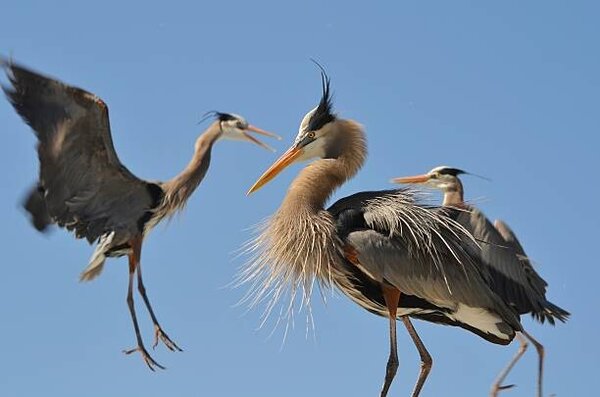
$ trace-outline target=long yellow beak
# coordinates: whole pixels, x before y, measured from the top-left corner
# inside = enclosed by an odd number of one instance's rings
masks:
[[[391,180],[393,183],[402,184],[416,184],[423,183],[427,182],[430,178],[429,174],[425,174],[423,175],[411,176],[407,177],[403,177],[395,178]]]
[[[293,146],[289,149],[265,171],[249,190],[248,189],[247,196],[259,189],[273,179],[284,169],[292,163],[302,154],[303,150],[304,149]]]
[[[273,133],[268,132],[252,125],[248,125],[244,131],[242,132],[245,138],[259,146],[260,146],[275,153],[275,149],[269,145],[259,140],[248,133],[247,131],[249,131],[262,135],[277,139],[277,140],[281,140],[281,137]]]

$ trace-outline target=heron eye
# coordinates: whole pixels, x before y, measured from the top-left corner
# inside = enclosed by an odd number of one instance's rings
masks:
[[[244,129],[244,124],[242,122],[238,122],[236,125],[237,128],[240,129]]]
[[[307,137],[310,139],[314,139],[315,137],[315,132],[311,131],[307,134]]]
[[[437,179],[438,177],[438,175],[436,174],[431,174],[430,178],[433,179]]]

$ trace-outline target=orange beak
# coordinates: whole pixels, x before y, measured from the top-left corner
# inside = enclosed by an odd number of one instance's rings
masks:
[[[423,174],[425,175],[421,175],[405,177],[395,178],[391,180],[393,183],[402,184],[418,184],[427,182],[430,178],[431,177],[427,174]]]
[[[269,132],[266,131],[252,125],[248,125],[246,129],[246,130],[254,132],[258,134],[266,136],[280,140],[282,139],[282,137],[273,133]]]
[[[263,130],[259,128],[252,125],[248,125],[243,133],[244,136],[250,141],[266,149],[274,152],[276,150],[269,145],[257,139],[245,131],[250,131],[255,133],[273,138],[279,140],[283,139],[277,135]]]
[[[249,190],[247,196],[256,191],[273,179],[284,169],[292,163],[303,153],[303,149],[298,147],[294,145],[289,149],[277,160],[272,164],[270,168],[265,171]]]

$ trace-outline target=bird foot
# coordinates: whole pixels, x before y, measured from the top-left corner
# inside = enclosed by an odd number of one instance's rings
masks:
[[[515,384],[511,384],[509,385],[504,385],[498,386],[497,390],[499,391],[511,389],[511,388],[515,387]]]
[[[515,384],[511,384],[509,385],[495,385],[492,390],[490,394],[491,397],[497,397],[499,392],[502,391],[510,389],[516,386]]]
[[[155,349],[159,342],[159,340],[162,341],[167,348],[172,351],[183,351],[176,343],[172,341],[159,325],[155,325],[155,336],[153,344],[153,349]]]
[[[123,353],[129,355],[135,352],[139,352],[141,354],[142,358],[151,371],[155,371],[155,367],[157,367],[161,369],[166,369],[165,367],[157,363],[150,355],[142,344],[140,344],[135,348],[127,350],[123,350]]]

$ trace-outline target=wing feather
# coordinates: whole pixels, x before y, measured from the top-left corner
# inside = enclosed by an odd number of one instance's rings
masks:
[[[3,87],[8,99],[27,124],[31,126],[38,139],[38,154],[40,162],[40,178],[38,188],[30,194],[28,201],[43,197],[46,206],[31,206],[34,218],[43,219],[46,211],[49,218],[60,226],[74,231],[78,238],[87,238],[91,243],[107,232],[115,231],[115,243],[120,243],[125,239],[140,232],[138,222],[156,203],[148,188],[148,183],[134,176],[119,160],[112,141],[107,105],[95,95],[81,89],[44,76],[13,63],[4,63],[12,87]]]

